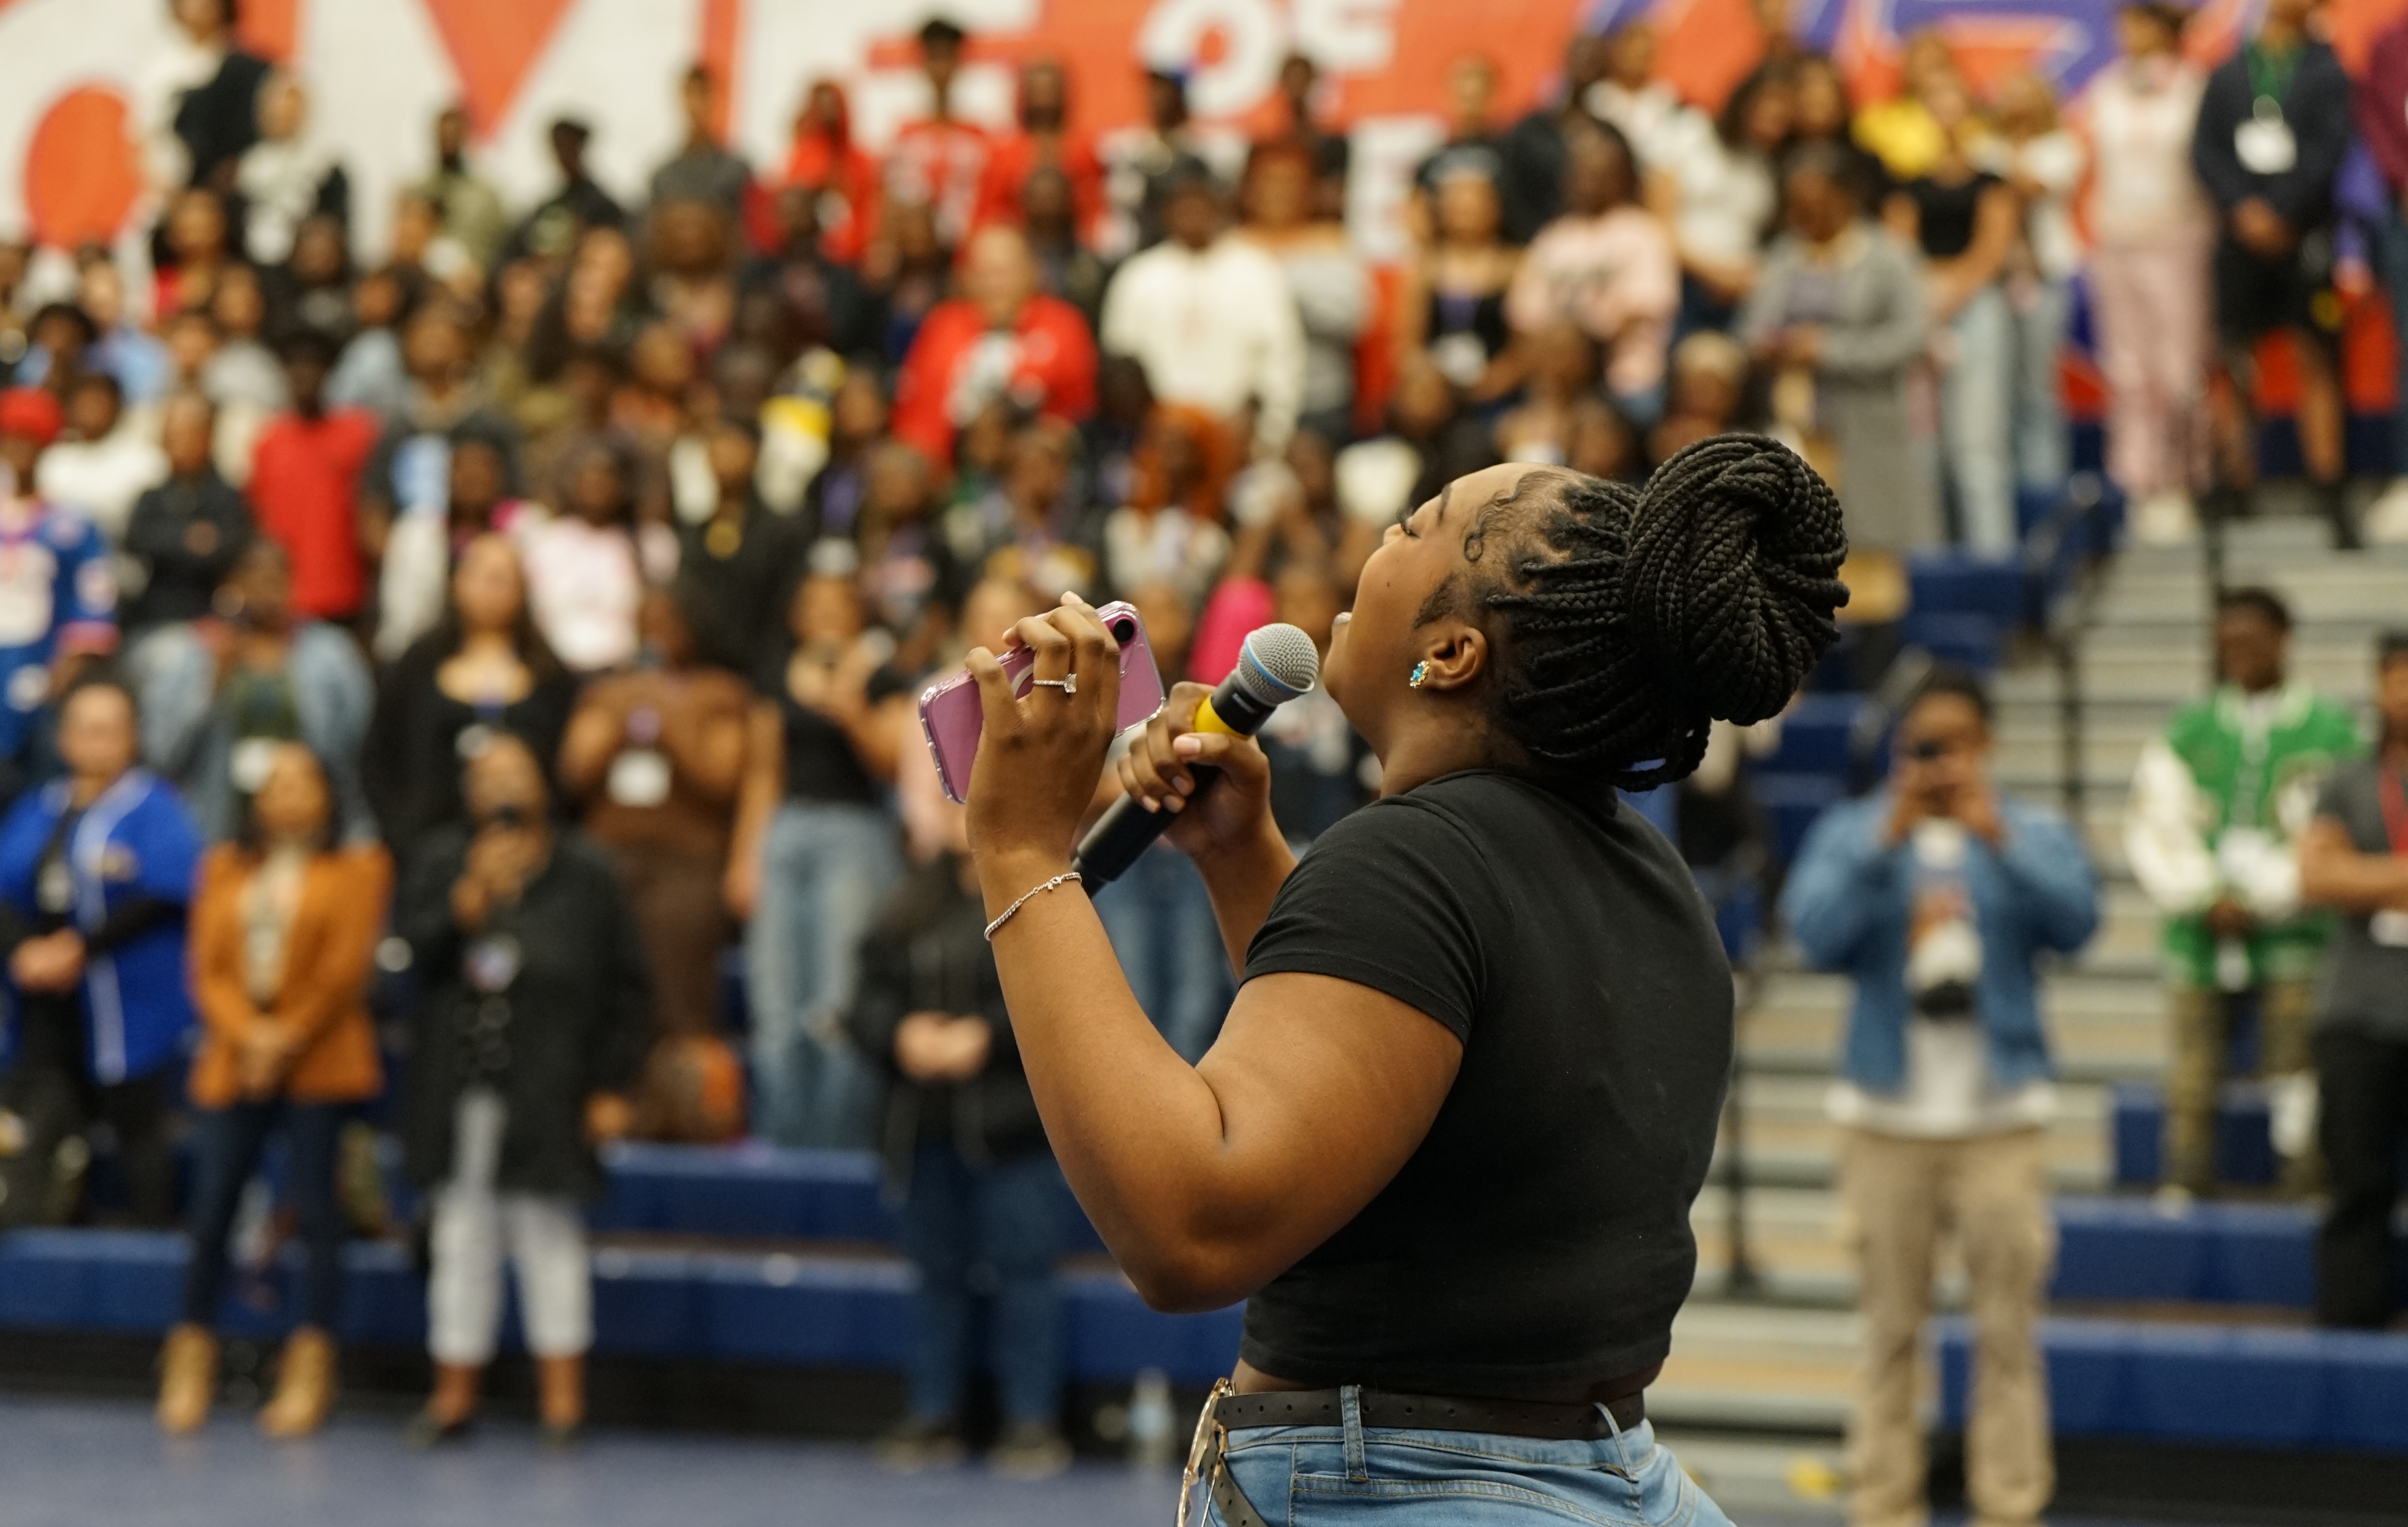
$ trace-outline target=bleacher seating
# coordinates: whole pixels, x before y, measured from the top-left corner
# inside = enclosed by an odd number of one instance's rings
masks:
[[[2263,1091],[2253,1083],[2228,1084],[2222,1094],[2215,1132],[2215,1164],[2220,1180],[2236,1185],[2267,1185],[2276,1181],[2276,1159],[2268,1131],[2269,1111]],[[2162,1097],[2157,1085],[2128,1082],[2115,1087],[2112,1119],[2114,1176],[2118,1185],[2150,1187],[2161,1179],[2161,1154],[2164,1128]]]

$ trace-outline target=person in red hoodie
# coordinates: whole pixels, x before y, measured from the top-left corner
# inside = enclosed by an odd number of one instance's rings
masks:
[[[327,408],[323,395],[335,351],[331,338],[305,330],[286,342],[284,359],[292,408],[270,421],[257,441],[249,492],[259,528],[289,553],[292,570],[291,604],[295,616],[345,623],[359,615],[366,589],[366,572],[360,544],[358,505],[361,474],[382,432],[376,413],[358,407]]]
[[[784,183],[813,193],[821,251],[827,259],[849,267],[858,262],[875,231],[879,187],[877,164],[853,138],[847,97],[838,82],[821,78],[810,85],[795,130],[784,175]],[[778,239],[756,232],[755,244],[774,249]]]
[[[938,304],[923,323],[897,378],[893,432],[937,463],[950,462],[955,431],[1000,395],[1039,414],[1077,423],[1095,408],[1097,354],[1087,323],[1075,306],[1038,292],[1037,269],[1025,235],[1017,227],[995,223],[975,234],[964,251],[960,272],[962,295]]]
[[[1059,61],[1037,58],[1024,66],[1018,80],[1018,131],[993,139],[981,188],[975,222],[982,225],[994,221],[1021,222],[1025,186],[1032,173],[1042,166],[1056,168],[1069,180],[1077,229],[1082,242],[1093,244],[1104,208],[1103,172],[1092,140],[1069,127],[1068,79]]]
[[[900,129],[887,153],[884,193],[889,203],[924,203],[934,211],[939,241],[949,249],[961,245],[973,222],[993,142],[987,131],[955,116],[952,87],[959,71],[967,39],[962,28],[942,17],[928,20],[918,32],[923,69],[929,89],[929,115]]]

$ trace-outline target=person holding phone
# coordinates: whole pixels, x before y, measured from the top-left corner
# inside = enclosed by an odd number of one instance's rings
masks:
[[[1675,456],[1644,489],[1515,463],[1471,474],[1403,514],[1365,564],[1354,611],[1333,630],[1323,681],[1383,764],[1382,799],[1337,822],[1298,860],[1269,811],[1269,767],[1254,741],[1193,728],[1203,689],[1182,684],[1116,765],[1127,792],[1174,819],[1168,835],[1198,863],[1241,986],[1218,1041],[1192,1066],[1146,1021],[1069,862],[1115,730],[1118,654],[1096,612],[1072,600],[998,636],[1035,654],[1025,694],[985,647],[969,653],[985,716],[968,795],[969,834],[1015,1044],[1059,1163],[1124,1271],[1153,1306],[1194,1311],[1248,1300],[1241,1360],[1207,1406],[1198,1449],[1214,1521],[1251,1525],[1303,1490],[1329,1511],[1403,1523],[1555,1522],[1570,1515],[1726,1523],[1649,1430],[1643,1403],[1696,1269],[1688,1208],[1708,1169],[1732,1049],[1732,984],[1708,909],[1672,848],[1616,797],[1691,772],[1715,716],[1748,721],[1778,712],[1834,635],[1844,543],[1837,500],[1795,454],[1763,437],[1724,436]]]
[[[1856,987],[1829,1113],[1840,1127],[1840,1188],[1854,1243],[1866,1330],[1847,1434],[1856,1521],[1915,1520],[1923,1511],[1925,1451],[1916,1419],[1917,1348],[1929,1302],[1942,1227],[1954,1225],[1969,1274],[1976,1350],[1967,1462],[1967,1496],[1983,1522],[2033,1524],[2054,1491],[2044,1380],[2034,1331],[2055,1252],[2044,1132],[2055,1107],[2048,1049],[2037,1003],[2035,963],[2042,950],[2076,951],[2098,923],[2096,879],[2078,835],[2056,813],[2000,794],[1990,778],[1990,698],[1972,674],[1942,665],[1928,675],[1899,716],[1893,775],[1885,789],[1827,812],[1806,838],[1781,901],[1791,932],[1815,966],[1846,972]]]

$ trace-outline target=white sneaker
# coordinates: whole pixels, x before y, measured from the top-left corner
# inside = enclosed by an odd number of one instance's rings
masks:
[[[2361,516],[2360,524],[2362,537],[2369,544],[2408,544],[2408,476],[2396,478],[2386,491],[2367,506]]]
[[[2197,514],[2191,496],[2178,490],[2167,490],[2149,495],[2134,504],[2128,517],[2130,535],[2135,544],[2162,547],[2185,545],[2196,537],[2199,527]]]

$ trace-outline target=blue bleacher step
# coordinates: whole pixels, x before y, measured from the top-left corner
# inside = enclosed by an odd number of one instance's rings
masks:
[[[2184,1445],[2236,1445],[2257,1449],[2408,1455],[2408,1334],[2073,1319],[2042,1320],[2039,1334],[2048,1373],[2052,1425],[2058,1437],[2106,1437]],[[1960,1432],[1965,1424],[1971,1355],[1971,1326],[1962,1319],[1937,1321],[1942,1427]]]
[[[2277,1163],[2268,1128],[2268,1107],[2263,1089],[2254,1083],[2234,1082],[2223,1089],[2216,1120],[2214,1158],[2219,1181],[2243,1186],[2271,1185],[2278,1179]],[[2157,1085],[2127,1082],[2114,1088],[2112,1122],[2114,1182],[2127,1186],[2149,1186],[2162,1180],[2162,1149],[2165,1124],[2162,1094]]]
[[[595,1350],[612,1356],[703,1359],[787,1366],[891,1369],[904,1364],[910,1334],[907,1301],[914,1277],[909,1264],[892,1256],[602,1248],[594,1254]],[[171,1232],[23,1231],[0,1239],[0,1328],[163,1334],[177,1317],[186,1243]],[[1227,1372],[1237,1351],[1240,1309],[1175,1317],[1150,1310],[1116,1272],[1078,1268],[1065,1273],[1069,1371],[1080,1379],[1125,1379],[1148,1367],[1162,1368],[1177,1381],[1203,1384]],[[347,1283],[337,1334],[347,1343],[410,1348],[423,1343],[425,1291],[404,1249],[389,1243],[357,1243],[346,1249]],[[224,1326],[230,1334],[270,1339],[288,1328],[299,1260],[296,1248],[265,1278],[270,1307],[253,1307],[240,1287],[229,1293]],[[518,1345],[515,1316],[507,1324],[505,1344]]]
[[[2308,1205],[2200,1203],[2166,1209],[2144,1198],[2059,1197],[2054,1206],[2060,1244],[2050,1294],[2054,1300],[2104,1303],[2189,1303],[2274,1306],[2303,1311],[2313,1307],[2318,1211]],[[2403,1241],[2397,1280],[2401,1305],[2408,1308],[2408,1241]]]

